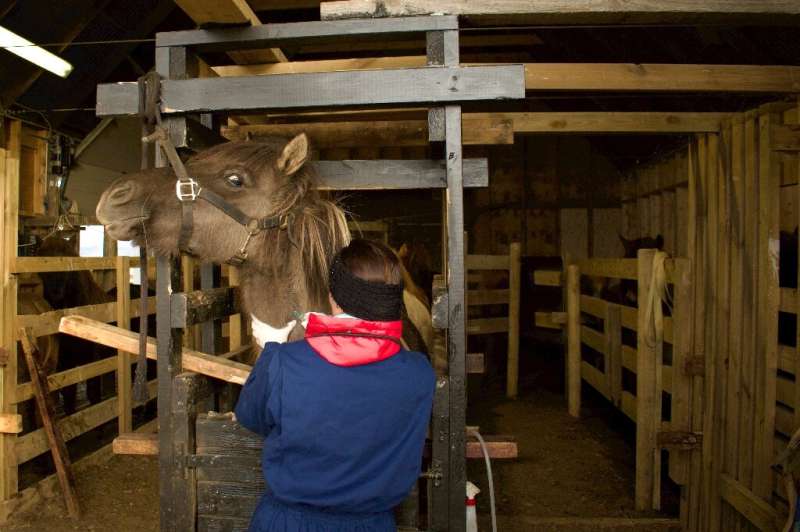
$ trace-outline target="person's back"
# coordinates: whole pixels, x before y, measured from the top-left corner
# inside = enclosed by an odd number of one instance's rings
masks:
[[[242,425],[266,436],[263,454],[263,468],[268,489],[251,522],[252,531],[315,530],[394,530],[392,509],[404,499],[420,474],[422,451],[434,393],[435,378],[427,357],[399,348],[401,329],[398,312],[403,299],[399,281],[383,283],[363,279],[347,265],[348,249],[357,256],[388,253],[379,244],[354,241],[334,263],[331,278],[334,311],[349,311],[335,316],[310,314],[305,340],[284,344],[267,344],[244,388],[235,412]]]

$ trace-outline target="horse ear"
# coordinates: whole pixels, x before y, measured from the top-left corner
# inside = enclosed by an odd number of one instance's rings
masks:
[[[308,138],[305,133],[301,133],[288,142],[282,151],[277,161],[277,168],[288,176],[293,174],[299,170],[308,159],[310,154]]]

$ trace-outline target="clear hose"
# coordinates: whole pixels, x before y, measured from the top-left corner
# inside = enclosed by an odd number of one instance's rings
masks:
[[[469,432],[475,436],[479,443],[485,460],[489,487],[492,531],[497,532],[496,513],[493,477],[491,463],[487,447],[484,440],[478,431],[473,429],[469,429]]]

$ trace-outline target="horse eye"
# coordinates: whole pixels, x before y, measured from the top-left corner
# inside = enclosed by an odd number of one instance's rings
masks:
[[[225,177],[228,184],[236,188],[241,188],[244,184],[243,178],[236,174],[232,174]]]

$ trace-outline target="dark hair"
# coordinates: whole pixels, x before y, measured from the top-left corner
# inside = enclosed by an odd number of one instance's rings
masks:
[[[399,259],[389,247],[381,243],[357,238],[340,251],[333,260],[329,280],[330,292],[334,300],[344,312],[358,318],[373,321],[394,321],[402,319],[403,293],[402,272]]]
[[[393,250],[381,242],[364,239],[354,239],[344,248],[338,254],[340,260],[350,273],[359,278],[366,281],[383,283],[393,285],[399,285],[402,281],[402,273],[399,259]]]

